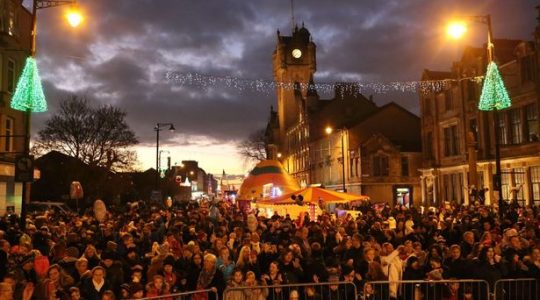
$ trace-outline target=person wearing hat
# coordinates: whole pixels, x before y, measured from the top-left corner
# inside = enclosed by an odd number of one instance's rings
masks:
[[[120,289],[121,290],[120,299],[130,299],[131,297],[131,289],[129,284],[125,283],[123,284],[121,284]]]
[[[139,283],[143,282],[144,268],[142,265],[137,264],[132,267],[131,268],[131,276],[130,276],[132,284],[133,283]]]
[[[172,255],[169,255],[164,259],[163,264],[163,271],[162,273],[164,280],[168,285],[171,292],[175,292],[177,289],[177,276],[175,271],[174,270],[174,265],[177,263]]]
[[[76,270],[75,264],[77,261],[79,256],[79,250],[75,247],[68,247],[65,252],[66,255],[61,259],[58,263],[69,275],[75,278]]]
[[[106,279],[110,284],[112,289],[116,295],[120,295],[120,286],[124,279],[124,274],[122,266],[120,262],[116,260],[116,254],[112,252],[108,251],[104,251],[101,255],[101,266],[105,269],[106,273]]]

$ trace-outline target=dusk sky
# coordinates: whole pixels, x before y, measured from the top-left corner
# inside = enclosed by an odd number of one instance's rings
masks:
[[[85,96],[97,105],[109,103],[126,110],[128,123],[141,142],[137,147],[141,170],[155,166],[155,123],[174,122],[176,133],[162,132],[160,140],[162,149],[171,151],[172,163],[184,160],[197,160],[202,168],[211,173],[220,174],[224,168],[228,174],[242,174],[250,168],[237,153],[236,144],[257,129],[264,128],[268,119],[270,106],[276,103],[275,93],[224,87],[187,86],[166,80],[166,72],[195,73],[251,79],[272,79],[272,55],[276,42],[276,30],[280,30],[282,35],[291,35],[291,0],[208,0],[198,1],[176,0],[78,0],[87,18],[79,28],[73,30],[64,23],[62,8],[39,10],[38,18],[37,57],[50,111],[33,116],[33,137],[57,108],[60,100],[71,94]],[[531,39],[536,23],[538,1],[526,0],[337,0],[295,0],[294,17],[300,27],[303,21],[317,47],[317,64],[316,83],[341,81],[368,82],[419,81],[423,69],[448,70],[453,60],[459,59],[463,45],[482,46],[486,37],[486,25],[473,23],[465,39],[459,43],[445,38],[444,26],[451,16],[492,14],[494,38]],[[393,101],[418,114],[418,95],[409,92],[373,95],[378,105]],[[328,94],[320,93],[323,98],[331,98]]]

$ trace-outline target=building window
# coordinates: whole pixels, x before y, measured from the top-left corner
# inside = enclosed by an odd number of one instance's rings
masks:
[[[508,140],[508,136],[506,124],[505,119],[505,114],[503,113],[499,113],[499,119],[498,123],[499,131],[499,144],[503,145],[507,145],[509,143]]]
[[[453,174],[447,174],[443,175],[443,180],[445,201],[452,201],[458,203],[462,203],[464,198],[463,189],[463,173],[455,173]]]
[[[445,110],[448,111],[453,109],[453,89],[451,88],[444,92],[445,104]]]
[[[7,152],[13,152],[13,145],[14,125],[14,119],[9,117],[5,117],[4,128],[4,151]]]
[[[521,144],[522,142],[522,135],[521,116],[520,109],[514,109],[509,112],[510,124],[510,130],[511,134],[512,144]]]
[[[410,176],[409,175],[409,161],[408,157],[401,157],[401,176],[406,177]]]
[[[502,186],[502,195],[503,199],[507,201],[511,201],[515,199],[520,205],[524,205],[525,200],[525,192],[523,186],[525,182],[525,170],[522,168],[517,168],[515,169],[503,169],[501,178]],[[533,188],[534,190],[534,183]]]
[[[537,105],[535,104],[530,104],[532,105],[527,105],[525,108],[526,120],[527,140],[530,142],[534,142],[538,141],[538,116]]]
[[[12,36],[17,35],[17,11],[19,8],[18,2],[10,0],[0,0],[0,31],[8,34]]]
[[[468,80],[466,85],[467,89],[467,97],[468,101],[476,101],[477,96],[476,95],[476,85],[475,81],[472,80]]]
[[[535,66],[534,59],[533,55],[529,55],[524,57],[523,56],[520,60],[521,70],[521,76],[522,82],[533,81],[534,81],[535,73],[534,74]]]
[[[11,59],[8,59],[7,68],[7,90],[9,93],[13,93],[15,88],[15,61]]]
[[[531,174],[532,194],[532,204],[536,206],[540,206],[540,166],[530,167]]]
[[[378,155],[373,158],[373,176],[377,177],[384,176],[388,176],[389,174],[388,157],[383,155]]]
[[[444,128],[445,150],[445,156],[454,156],[459,154],[459,140],[458,129],[456,125],[455,125]]]
[[[525,201],[525,191],[524,187],[525,181],[525,169],[523,168],[517,168],[513,170],[513,178],[514,186],[517,190],[515,194],[515,198],[520,205],[524,207]]]

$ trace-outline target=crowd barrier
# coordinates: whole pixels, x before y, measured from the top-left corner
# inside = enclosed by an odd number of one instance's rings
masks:
[[[180,300],[214,299],[233,300],[260,299],[276,299],[291,300],[314,299],[337,300],[353,300],[357,299],[370,300],[402,299],[407,300],[453,300],[457,299],[472,300],[540,300],[540,290],[538,280],[530,278],[522,279],[504,279],[496,281],[490,290],[489,282],[482,280],[437,280],[427,281],[423,280],[413,281],[408,280],[398,281],[368,281],[359,292],[356,285],[351,282],[332,282],[316,283],[269,285],[230,287],[226,288],[220,299],[216,290],[210,289],[172,294],[163,296],[142,298],[145,300],[161,299]]]
[[[536,279],[528,278],[524,278],[522,279],[503,279],[496,282],[493,289],[494,295],[494,300],[518,300],[525,299],[536,300],[540,300],[540,296],[538,286],[538,282]]]
[[[352,300],[359,299],[356,285],[351,282],[325,282],[323,283],[289,284],[252,286],[228,287],[223,294],[223,300],[267,299],[282,299],[286,300],[309,299],[342,300]]]
[[[220,299],[218,296],[217,290],[213,289],[204,289],[206,290],[201,290],[185,292],[171,294],[167,295],[152,297],[146,297],[138,300],[186,300],[209,299]]]
[[[406,280],[402,281],[375,281],[365,282],[360,299],[386,300],[389,299],[427,300],[462,299],[486,300],[490,299],[489,286],[488,282],[483,280],[451,280],[415,281]]]

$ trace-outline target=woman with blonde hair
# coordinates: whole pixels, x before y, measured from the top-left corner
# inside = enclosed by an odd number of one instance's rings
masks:
[[[216,291],[216,293],[202,293],[194,295],[193,299],[197,300],[201,299],[216,300],[222,295],[225,285],[223,274],[217,267],[217,259],[215,255],[208,253],[204,255],[203,266],[200,272],[197,280],[196,289],[199,290],[211,289]]]
[[[88,263],[88,268],[91,269],[99,265],[101,260],[98,256],[96,248],[93,245],[89,244],[85,249],[85,250],[82,256],[83,258],[87,259]]]
[[[249,261],[251,250],[250,246],[249,246],[246,245],[242,247],[238,255],[238,258],[236,263],[236,267],[241,268],[243,268]]]

